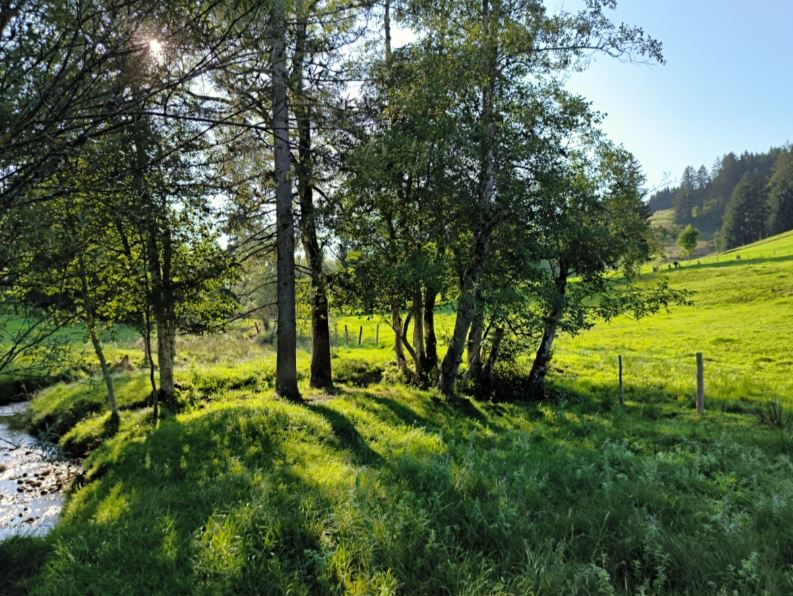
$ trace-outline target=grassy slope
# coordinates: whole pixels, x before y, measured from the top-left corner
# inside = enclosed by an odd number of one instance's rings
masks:
[[[42,393],[33,404],[33,422],[63,435],[61,445],[77,453],[100,445],[87,460],[85,484],[71,496],[63,521],[47,540],[9,542],[0,547],[0,593],[27,590],[41,594],[130,593],[513,593],[688,592],[789,593],[793,588],[793,485],[790,457],[793,440],[785,414],[759,404],[775,398],[790,406],[793,389],[786,373],[791,365],[785,324],[793,314],[793,234],[728,255],[705,259],[689,268],[661,273],[674,285],[698,291],[695,305],[641,321],[619,320],[560,343],[556,360],[557,399],[545,405],[450,404],[434,394],[396,386],[344,387],[333,400],[318,394],[304,407],[282,403],[271,396],[272,357],[229,336],[185,344],[180,377],[187,409],[151,430],[139,402],[146,380],[138,373],[118,377],[123,413],[120,433],[109,437],[100,384],[60,385]],[[391,336],[381,323],[380,347],[336,348],[336,371],[349,371],[352,358],[386,363]],[[692,414],[694,351],[705,351],[708,412],[703,420]],[[626,356],[627,406],[614,408],[616,356]],[[361,323],[373,338],[376,319],[345,319],[351,330]],[[299,360],[303,384],[308,362],[304,353]],[[440,326],[448,329],[452,314],[439,315]]]
[[[689,411],[678,410],[673,417],[641,404],[613,409],[610,401],[562,399],[551,405],[495,405],[446,402],[433,394],[397,387],[345,388],[335,399],[318,398],[303,406],[289,405],[255,390],[231,389],[231,395],[169,418],[152,432],[142,413],[125,410],[121,432],[98,448],[86,463],[85,485],[73,494],[58,529],[40,547],[42,565],[26,587],[37,594],[176,593],[525,593],[592,593],[639,590],[701,593],[722,587],[748,593],[763,589],[780,594],[793,588],[793,482],[789,473],[791,438],[788,432],[760,425],[754,417],[720,412],[700,421]],[[87,435],[98,433],[94,419],[79,424],[72,433]],[[12,554],[0,549],[0,564]]]
[[[651,225],[656,228],[663,228],[667,230],[681,229],[675,224],[674,209],[667,209],[654,212],[651,217]],[[697,245],[693,252],[693,257],[700,257],[709,253],[715,249],[715,244],[712,234],[700,231],[699,238]],[[683,258],[680,250],[676,243],[676,236],[668,239],[663,247],[663,254],[670,259],[678,259]]]
[[[696,372],[695,353],[701,350],[705,355],[707,400],[718,406],[735,407],[735,400],[779,401],[793,407],[793,355],[790,350],[789,328],[793,315],[793,231],[733,251],[692,260],[676,270],[665,269],[655,274],[645,270],[644,279],[649,283],[661,279],[667,279],[672,287],[693,291],[691,307],[680,307],[637,321],[627,317],[601,324],[574,338],[562,337],[558,340],[555,361],[557,382],[576,391],[596,389],[613,393],[617,383],[617,355],[622,354],[625,360],[625,379],[628,398],[640,399],[647,394],[663,394],[683,401],[693,399]],[[337,352],[348,356],[385,363],[391,358],[392,332],[379,317],[346,317],[338,323],[340,337]],[[436,316],[441,340],[447,338],[453,326],[453,313],[447,308]],[[344,323],[349,327],[351,349],[344,349]],[[378,321],[380,325],[380,346],[377,350],[372,343]],[[357,348],[358,328],[364,328],[364,347]]]
[[[682,399],[692,399],[695,385],[695,352],[702,351],[705,357],[707,397],[718,405],[732,405],[737,400],[778,400],[793,407],[793,356],[790,350],[789,328],[793,315],[793,232],[728,253],[703,258],[678,270],[664,271],[656,275],[668,279],[672,286],[694,291],[693,304],[638,321],[624,318],[599,326],[575,338],[562,338],[558,345],[556,366],[564,371],[562,379],[571,384],[614,388],[616,383],[617,355],[625,357],[626,383],[629,394],[639,400],[649,392],[661,393]]]

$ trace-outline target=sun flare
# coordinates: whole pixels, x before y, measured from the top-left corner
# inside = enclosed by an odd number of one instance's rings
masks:
[[[150,39],[148,43],[149,49],[150,54],[156,58],[160,58],[163,53],[163,43],[156,39]]]

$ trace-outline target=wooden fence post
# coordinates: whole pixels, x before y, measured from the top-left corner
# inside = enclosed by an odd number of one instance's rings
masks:
[[[379,324],[376,325],[375,342],[377,346],[378,348],[379,346]]]
[[[622,355],[618,355],[619,373],[619,385],[620,405],[624,406],[624,395],[623,372],[623,362]]]
[[[349,337],[348,326],[349,325],[345,324],[345,347],[349,347]]]
[[[703,352],[696,352],[697,372],[697,388],[696,403],[697,411],[700,415],[704,414],[704,373]]]
[[[362,339],[363,329],[362,324],[359,329],[358,346],[360,347],[362,344]]]
[[[336,346],[338,346],[339,342],[338,341],[338,321],[334,322],[334,341]]]

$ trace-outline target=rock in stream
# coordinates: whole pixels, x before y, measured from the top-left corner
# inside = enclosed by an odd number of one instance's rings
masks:
[[[56,458],[29,434],[9,428],[8,418],[21,413],[29,406],[25,401],[0,407],[0,541],[12,535],[40,535],[49,531],[57,521],[64,502],[64,492],[79,471],[79,467],[73,462]]]

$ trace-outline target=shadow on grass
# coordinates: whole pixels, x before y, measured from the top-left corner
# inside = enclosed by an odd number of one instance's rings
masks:
[[[590,403],[602,388],[594,387],[586,394],[551,404],[489,406],[360,391],[337,401],[297,406],[274,401],[234,402],[210,411],[164,420],[157,429],[126,437],[123,432],[100,447],[88,462],[89,472],[106,466],[104,475],[75,492],[61,525],[33,559],[40,568],[32,584],[43,593],[345,593],[592,593],[608,591],[672,593],[756,592],[785,582],[784,570],[792,563],[793,483],[759,455],[750,435],[734,439],[716,426],[645,419],[634,403],[605,412]],[[735,571],[753,557],[757,559],[749,580]],[[680,403],[659,400],[653,408],[680,409]],[[36,572],[28,568],[8,584],[15,585]],[[485,424],[493,431],[484,436],[470,431]],[[377,433],[377,452],[363,437]],[[737,490],[741,501],[730,505]]]
[[[73,433],[65,435],[59,444],[65,453],[74,458],[81,458],[100,446],[103,443],[119,433],[121,420],[119,416],[114,416],[109,413],[98,415],[96,420],[98,428],[86,433]],[[128,415],[127,410],[120,415]]]
[[[44,539],[20,536],[15,536],[0,542],[0,594],[7,596],[20,596],[28,593],[27,583],[35,577],[52,549],[51,545]]]
[[[307,406],[310,410],[317,413],[330,423],[332,430],[342,447],[350,451],[353,455],[356,462],[362,465],[376,465],[382,463],[382,457],[372,449],[351,421],[341,413],[326,406],[314,403]]]
[[[786,255],[737,259],[735,254],[721,255],[719,262],[696,263],[696,262],[689,263],[681,260],[681,267],[676,269],[668,269],[664,268],[657,272],[650,274],[651,275],[678,273],[694,270],[715,269],[729,268],[746,266],[759,265],[770,263],[778,264],[793,261],[793,255]]]
[[[136,440],[120,435],[102,445],[87,462],[84,485],[72,496],[73,508],[48,540],[59,547],[36,584],[52,593],[109,593],[132,589],[137,593],[194,593],[200,583],[208,593],[258,593],[263,583],[279,593],[293,575],[301,575],[307,592],[315,592],[321,587],[310,580],[315,574],[314,564],[304,553],[321,548],[304,511],[327,511],[330,505],[327,492],[293,469],[294,455],[284,443],[295,430],[287,418],[265,410],[243,407],[238,410],[213,411],[184,423],[172,417]],[[294,449],[307,442],[317,429],[310,428]]]

